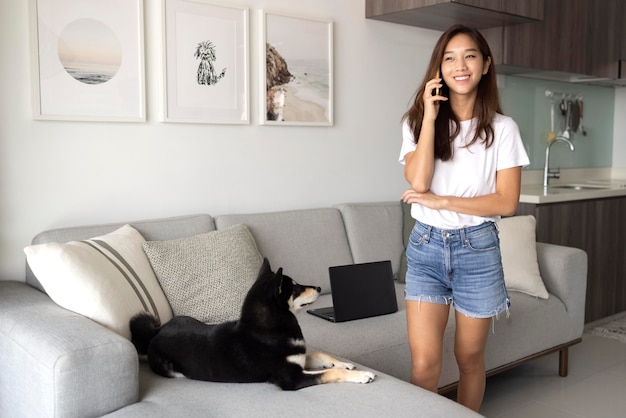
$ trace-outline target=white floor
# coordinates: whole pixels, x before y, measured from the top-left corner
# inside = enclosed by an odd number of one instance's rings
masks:
[[[626,417],[626,344],[612,339],[591,335],[587,330],[598,323],[588,326],[581,343],[569,348],[569,376],[565,378],[558,377],[558,354],[553,354],[488,379],[486,391],[481,413],[490,418],[527,418],[531,417],[552,418],[585,418]]]

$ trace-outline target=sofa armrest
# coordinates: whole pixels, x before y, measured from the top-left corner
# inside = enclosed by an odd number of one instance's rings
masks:
[[[138,359],[135,349],[129,341],[91,320],[62,308],[56,304],[45,294],[22,282],[0,280],[0,416],[23,417],[79,417],[99,416],[136,402],[138,398]]]
[[[586,292],[587,282],[587,254],[582,249],[538,242],[537,247],[538,262],[541,276],[549,293],[559,298],[564,304],[571,322],[572,339],[579,338],[582,334],[584,326]]]

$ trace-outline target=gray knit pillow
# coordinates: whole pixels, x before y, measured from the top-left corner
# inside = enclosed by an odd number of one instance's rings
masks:
[[[256,278],[262,263],[262,259],[252,235],[246,225],[235,225],[228,228],[186,238],[167,241],[147,241],[143,246],[145,252],[172,308],[174,315],[187,315],[207,323],[221,323],[239,318],[242,304],[247,292]]]

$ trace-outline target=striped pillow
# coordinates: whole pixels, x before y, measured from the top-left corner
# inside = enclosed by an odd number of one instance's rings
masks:
[[[172,313],[170,306],[156,278],[142,247],[145,241],[139,232],[128,224],[106,235],[83,241],[74,241],[66,243],[47,243],[24,248],[29,265],[49,296],[59,305],[67,309],[83,315],[103,325],[125,337],[130,339],[129,319],[139,311],[147,311],[156,315],[164,323],[171,319]]]

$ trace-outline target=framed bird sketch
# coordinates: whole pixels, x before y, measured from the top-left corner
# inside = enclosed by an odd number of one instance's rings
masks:
[[[249,124],[248,27],[248,9],[201,0],[163,0],[164,52],[163,121],[168,122],[225,124]]]
[[[260,104],[260,124],[271,125],[333,126],[333,21],[280,14],[261,10],[260,15]]]
[[[143,0],[30,0],[33,86],[33,119],[52,120],[141,122],[146,120],[145,105],[143,15]]]

